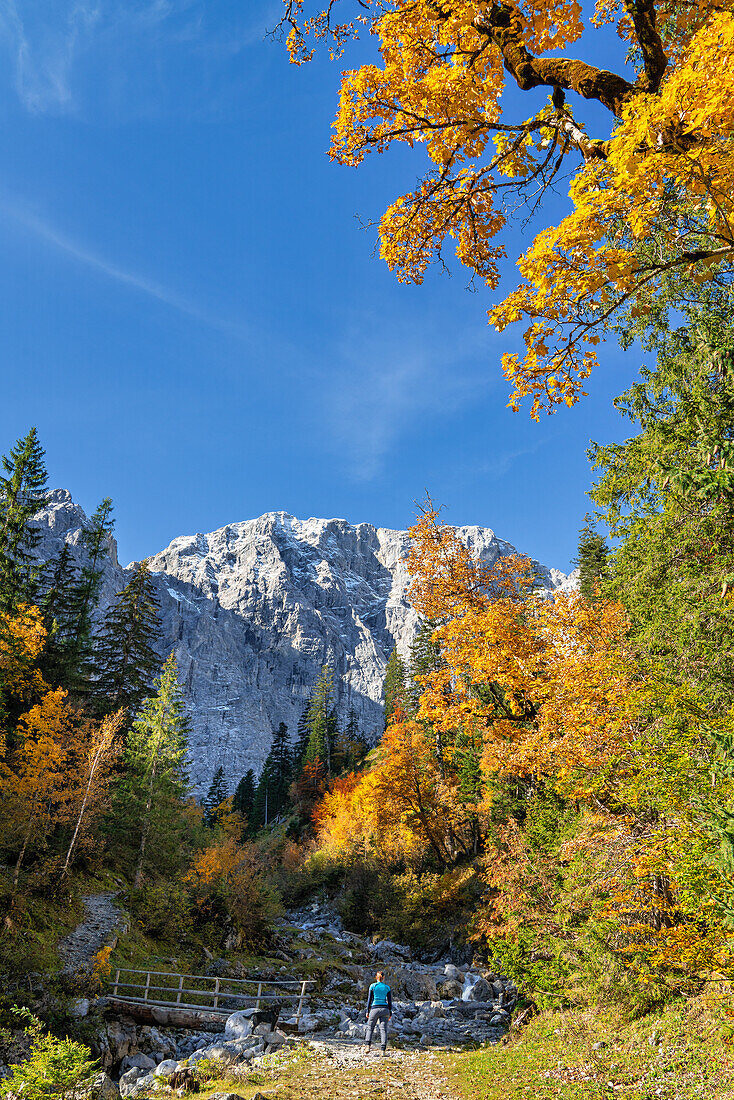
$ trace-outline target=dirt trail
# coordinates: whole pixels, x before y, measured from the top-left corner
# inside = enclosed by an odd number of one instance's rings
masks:
[[[366,1056],[361,1045],[350,1043],[339,1044],[328,1041],[309,1041],[309,1058],[262,1075],[259,1089],[264,1100],[365,1100],[388,1095],[406,1100],[458,1100],[459,1094],[452,1083],[442,1056],[430,1051],[411,1051],[389,1050],[385,1057],[375,1051]],[[250,1091],[233,1088],[234,1095],[251,1096]]]
[[[85,918],[59,945],[59,954],[63,962],[63,973],[74,974],[92,969],[96,954],[108,943],[114,930],[124,926],[125,920],[123,912],[116,907],[113,900],[116,896],[114,892],[106,892],[82,897],[86,912]]]

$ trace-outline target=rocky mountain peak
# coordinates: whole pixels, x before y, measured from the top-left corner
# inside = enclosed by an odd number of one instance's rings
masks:
[[[269,748],[273,729],[283,720],[294,734],[300,714],[324,663],[333,667],[338,707],[343,716],[353,707],[366,737],[375,739],[382,728],[381,692],[386,662],[394,646],[406,654],[416,632],[417,618],[406,599],[409,580],[404,561],[408,544],[407,533],[339,519],[300,519],[278,510],[207,533],[180,536],[150,558],[162,615],[162,654],[176,653],[192,719],[190,750],[192,776],[200,794],[221,765],[232,788],[248,768],[259,769]],[[55,556],[65,541],[81,561],[80,537],[88,518],[66,490],[55,490],[36,520],[42,533],[39,554],[45,559]],[[476,555],[490,562],[515,550],[486,527],[459,527],[458,534]],[[112,539],[102,588],[102,608],[108,605],[130,576],[119,564]],[[569,585],[566,575],[537,564],[538,574],[549,590]]]

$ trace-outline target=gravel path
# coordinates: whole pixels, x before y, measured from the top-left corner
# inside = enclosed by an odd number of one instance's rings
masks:
[[[85,918],[59,945],[59,954],[63,962],[63,973],[74,974],[90,970],[99,951],[109,940],[114,930],[124,925],[124,915],[114,904],[115,892],[106,892],[82,897],[86,912]]]
[[[372,1097],[391,1095],[406,1100],[456,1100],[458,1093],[442,1057],[431,1051],[411,1051],[389,1050],[385,1057],[378,1053],[364,1054],[361,1045],[309,1040],[307,1045],[311,1048],[312,1057],[305,1063],[289,1071],[289,1067],[260,1075],[263,1100],[367,1100]],[[232,1091],[236,1097],[240,1090],[232,1085]]]

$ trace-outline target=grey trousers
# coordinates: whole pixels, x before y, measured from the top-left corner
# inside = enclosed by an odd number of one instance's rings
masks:
[[[367,1022],[365,1041],[367,1045],[371,1044],[373,1034],[376,1024],[379,1029],[381,1045],[383,1052],[386,1048],[387,1042],[387,1028],[389,1016],[389,1011],[387,1006],[377,1006],[370,1009]]]

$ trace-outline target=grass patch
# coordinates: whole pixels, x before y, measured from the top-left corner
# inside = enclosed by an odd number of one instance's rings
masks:
[[[542,1013],[526,1029],[503,1044],[452,1059],[458,1092],[468,1100],[607,1100],[618,1096],[630,1100],[734,1100],[734,1004],[730,991],[709,989],[696,998],[671,1004],[663,1010],[633,1021],[619,1007]]]

